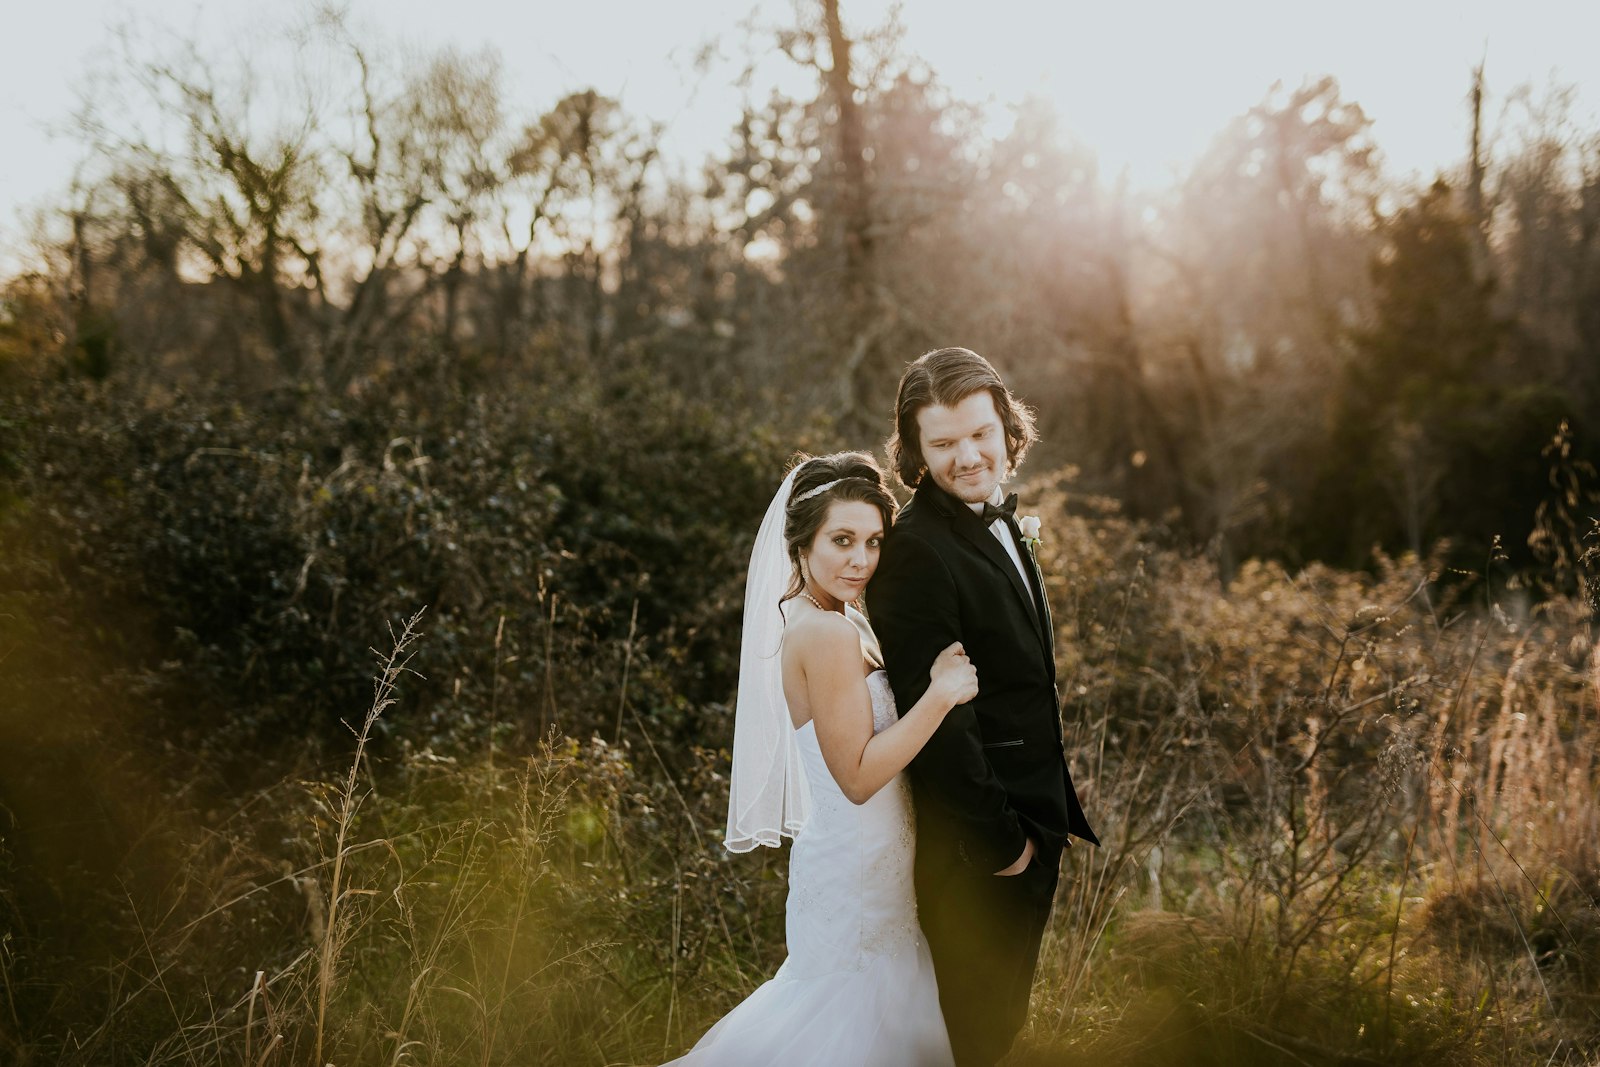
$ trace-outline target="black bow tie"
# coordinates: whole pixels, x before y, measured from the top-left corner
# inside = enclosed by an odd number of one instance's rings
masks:
[[[1003,502],[998,506],[985,502],[982,513],[982,521],[986,526],[998,519],[1003,519],[1009,521],[1013,519],[1018,503],[1017,494],[1013,493],[1006,496]]]

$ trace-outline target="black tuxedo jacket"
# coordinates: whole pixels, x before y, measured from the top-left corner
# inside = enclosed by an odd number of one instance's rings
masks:
[[[887,535],[865,598],[899,709],[908,710],[926,693],[932,661],[949,644],[960,640],[978,672],[979,692],[973,701],[953,709],[909,767],[917,809],[919,863],[956,864],[990,873],[1008,867],[1024,852],[1025,836],[1033,837],[1048,857],[1058,857],[1069,834],[1099,844],[1083,813],[1066,766],[1060,724],[1050,612],[1033,552],[1018,540],[1019,555],[1032,574],[1031,590],[1004,548],[977,514],[926,477]]]

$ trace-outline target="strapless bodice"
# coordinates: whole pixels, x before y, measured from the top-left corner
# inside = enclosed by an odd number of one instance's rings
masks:
[[[820,751],[813,722],[800,727],[797,738],[811,799],[810,813],[792,848],[789,917],[791,963],[799,968],[854,969],[873,954],[915,943],[920,936],[915,917],[913,879],[915,832],[910,785],[900,773],[860,805],[849,800],[835,782]],[[899,719],[886,673],[880,670],[866,677],[876,734]],[[795,937],[797,923],[809,929],[803,936]]]

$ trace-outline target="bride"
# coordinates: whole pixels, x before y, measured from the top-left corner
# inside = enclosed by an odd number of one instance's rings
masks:
[[[793,837],[786,915],[787,958],[774,976],[716,1024],[676,1065],[683,1067],[836,1065],[840,1067],[948,1067],[952,1061],[929,952],[917,922],[913,882],[914,822],[909,788],[901,772],[952,708],[977,694],[976,672],[958,643],[946,648],[932,666],[930,687],[917,704],[898,717],[872,629],[855,605],[878,563],[879,546],[895,509],[882,472],[866,453],[841,453],[807,460],[790,470],[768,509],[755,545],[747,584],[726,848],[738,853]]]

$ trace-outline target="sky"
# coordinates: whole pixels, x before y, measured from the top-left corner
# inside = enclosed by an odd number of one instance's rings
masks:
[[[1098,153],[1103,174],[1127,173],[1134,185],[1153,189],[1174,178],[1232,118],[1261,100],[1276,81],[1291,87],[1326,73],[1338,78],[1344,98],[1362,104],[1390,175],[1424,177],[1461,159],[1467,137],[1466,93],[1473,65],[1485,59],[1491,121],[1503,113],[1513,88],[1530,83],[1539,94],[1556,82],[1576,88],[1577,115],[1588,129],[1600,129],[1600,0],[1343,0],[1319,5],[1286,0],[1100,0],[989,0],[983,5],[949,0],[915,0],[898,8],[907,50],[923,58],[955,97],[984,105],[998,134],[1017,103],[1033,96],[1051,102],[1066,129]],[[747,41],[764,53],[757,79],[797,93],[811,91],[814,79],[775,51],[771,29],[792,21],[795,0],[448,0],[341,0],[362,40],[419,53],[446,43],[470,51],[495,47],[503,56],[513,111],[532,116],[574,89],[591,87],[620,99],[629,114],[665,122],[664,155],[691,170],[723,145],[740,106],[734,82]],[[0,0],[0,255],[22,234],[26,213],[59,198],[83,150],[61,131],[96,72],[114,63],[113,29],[131,24],[146,33],[158,27],[201,41],[208,57],[224,65],[267,55],[311,4],[263,5],[253,0]],[[879,24],[891,14],[891,0],[841,0],[847,30]],[[692,59],[710,41],[721,59],[699,74]]]

